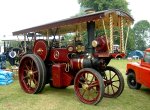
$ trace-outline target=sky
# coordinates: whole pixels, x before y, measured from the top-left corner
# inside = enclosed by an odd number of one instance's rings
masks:
[[[149,14],[150,6],[150,0],[128,0],[126,1],[130,3],[129,4],[128,8],[131,10],[131,14],[135,21],[135,23],[141,20],[148,20],[150,23],[150,12]]]
[[[78,13],[80,9],[80,7],[77,1],[78,0],[0,0],[0,39],[2,39],[4,35],[7,37],[12,36],[12,32],[27,28],[44,24],[59,20],[71,17]],[[135,19],[135,23],[140,20],[148,20],[150,23],[150,15],[148,11],[150,10],[150,6],[147,6],[150,4],[150,0],[127,0],[129,3],[129,9],[133,10],[131,12],[132,17]]]

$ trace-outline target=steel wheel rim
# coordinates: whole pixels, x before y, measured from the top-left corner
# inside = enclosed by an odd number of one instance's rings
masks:
[[[94,74],[88,71],[84,71],[78,75],[75,82],[75,89],[76,93],[79,97],[80,100],[85,103],[90,104],[94,103],[99,98],[101,94],[99,88],[100,90],[100,87],[98,79]]]
[[[19,67],[19,80],[22,88],[25,92],[30,93],[34,93],[39,85],[39,71],[35,62],[32,58],[28,57],[24,58],[21,62],[21,63]]]

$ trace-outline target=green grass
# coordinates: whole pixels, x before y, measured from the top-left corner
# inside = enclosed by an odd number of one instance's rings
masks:
[[[103,100],[97,105],[96,106],[92,105],[88,105],[81,102],[75,97],[73,86],[71,86],[65,89],[60,89],[50,88],[48,84],[46,86],[42,92],[43,93],[37,94],[26,94],[20,87],[18,80],[15,80],[12,84],[5,86],[0,86],[0,110],[149,110],[150,108],[150,103],[149,105],[150,99],[150,89],[147,88],[142,86],[143,87],[139,90],[135,90],[129,89],[126,83],[126,74],[125,76],[126,68],[126,64],[129,62],[126,60],[112,60],[109,65],[113,66],[119,69],[122,73],[124,77],[125,81],[125,88],[123,92],[120,97],[116,98],[103,98]]]

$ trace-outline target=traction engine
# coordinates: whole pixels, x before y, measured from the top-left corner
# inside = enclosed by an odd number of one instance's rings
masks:
[[[63,47],[58,46],[59,42],[53,41],[49,46],[47,41],[42,39],[36,40],[34,44],[33,50],[33,54],[27,54],[23,56],[20,62],[19,71],[19,79],[22,89],[26,92],[31,94],[35,94],[41,92],[46,84],[50,84],[51,87],[60,88],[65,88],[71,85],[74,85],[74,88],[76,96],[83,102],[89,104],[96,104],[102,100],[103,96],[111,98],[120,96],[124,88],[124,80],[120,72],[120,71],[113,67],[107,65],[111,59],[109,56],[108,48],[108,44],[105,37],[104,36],[100,36],[91,41],[92,47],[92,48],[85,49],[85,47],[78,38],[78,41],[75,40],[74,44]],[[87,50],[92,51],[92,53],[84,50]]]
[[[105,10],[99,12],[91,13],[54,22],[42,25],[21,30],[13,32],[13,35],[19,35],[23,36],[26,41],[26,36],[31,35],[31,38],[34,38],[34,41],[30,44],[33,44],[32,54],[27,53],[26,45],[24,45],[25,53],[28,54],[23,55],[20,61],[18,75],[19,73],[19,81],[22,88],[26,93],[32,94],[36,94],[40,92],[44,89],[45,85],[48,84],[52,87],[62,89],[72,85],[74,86],[74,90],[77,97],[81,102],[88,104],[98,104],[104,97],[113,98],[119,97],[124,89],[124,80],[122,75],[120,71],[114,67],[108,65],[110,61],[113,56],[114,50],[113,51],[114,39],[118,39],[120,44],[119,53],[125,53],[127,44],[127,40],[130,27],[134,20],[130,15],[120,10]],[[68,38],[68,34],[75,35],[75,38],[69,43],[70,35]],[[86,35],[86,42],[83,43],[81,34]],[[126,37],[123,36],[125,31],[124,27],[128,27],[126,31],[127,32]],[[114,36],[114,32],[118,32],[116,36]],[[126,38],[125,43],[124,41],[125,37]],[[96,36],[99,34],[101,36]],[[64,40],[62,39],[64,36]],[[63,41],[68,40],[65,42]]]

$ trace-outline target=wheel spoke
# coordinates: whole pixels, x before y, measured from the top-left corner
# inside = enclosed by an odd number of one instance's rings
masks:
[[[85,81],[87,80],[85,78],[82,74],[81,78]]]
[[[33,68],[33,60],[30,61],[31,65],[31,71]]]
[[[29,82],[29,86],[32,87],[31,84],[32,79],[30,77],[28,84]]]
[[[112,83],[111,86],[113,93],[114,94],[115,93]]]
[[[94,90],[94,86],[92,89],[96,92],[94,93],[99,93],[98,89],[97,91],[97,86]]]
[[[27,75],[23,77],[22,80],[28,79],[30,77]]]
[[[96,96],[95,96],[94,92],[93,92],[89,90],[89,99],[91,100],[95,100]],[[91,88],[91,90],[92,90],[92,89]]]
[[[85,80],[86,84],[90,81],[88,80],[89,76],[89,73],[85,73],[84,77],[85,75]]]
[[[93,82],[94,78],[94,76],[92,76],[92,80],[91,78],[90,84]]]
[[[29,72],[29,68],[25,63],[25,66]]]
[[[112,80],[117,74],[113,74],[115,75],[110,79]]]
[[[36,79],[33,79],[33,83],[35,84],[35,88],[37,86],[38,82]]]
[[[28,70],[24,70],[26,74],[27,72],[28,74]]]
[[[34,74],[38,72],[39,71],[34,71],[32,76],[32,80],[35,85],[35,88],[38,83],[38,80],[36,80],[36,76],[35,75],[37,74]]]
[[[105,87],[106,89],[108,85],[109,86],[106,82]]]
[[[105,74],[103,77],[104,80],[108,80],[105,78],[107,78]]]
[[[106,78],[106,82],[108,80],[107,75],[105,76]]]
[[[82,86],[84,83],[80,81],[79,82]]]
[[[117,86],[112,84],[112,86],[116,87],[118,90],[119,86],[118,88]]]
[[[112,81],[112,83],[115,82],[119,82],[121,80],[117,79],[119,80]]]
[[[38,81],[32,76],[30,76],[29,83],[30,88],[36,88],[36,87],[38,83]]]
[[[111,80],[111,71],[109,71],[109,77],[110,75],[109,80]]]
[[[88,79],[88,73],[85,74],[85,79]]]
[[[107,92],[109,95],[109,84],[107,87]]]
[[[82,94],[82,98],[83,97],[86,91],[85,88]]]
[[[89,85],[89,88],[92,88],[99,85],[98,81],[96,81],[92,83]]]
[[[33,75],[36,73],[38,73],[37,69],[36,71],[33,71]]]
[[[87,94],[88,99],[87,97],[88,101],[90,97],[90,91],[88,89]]]

